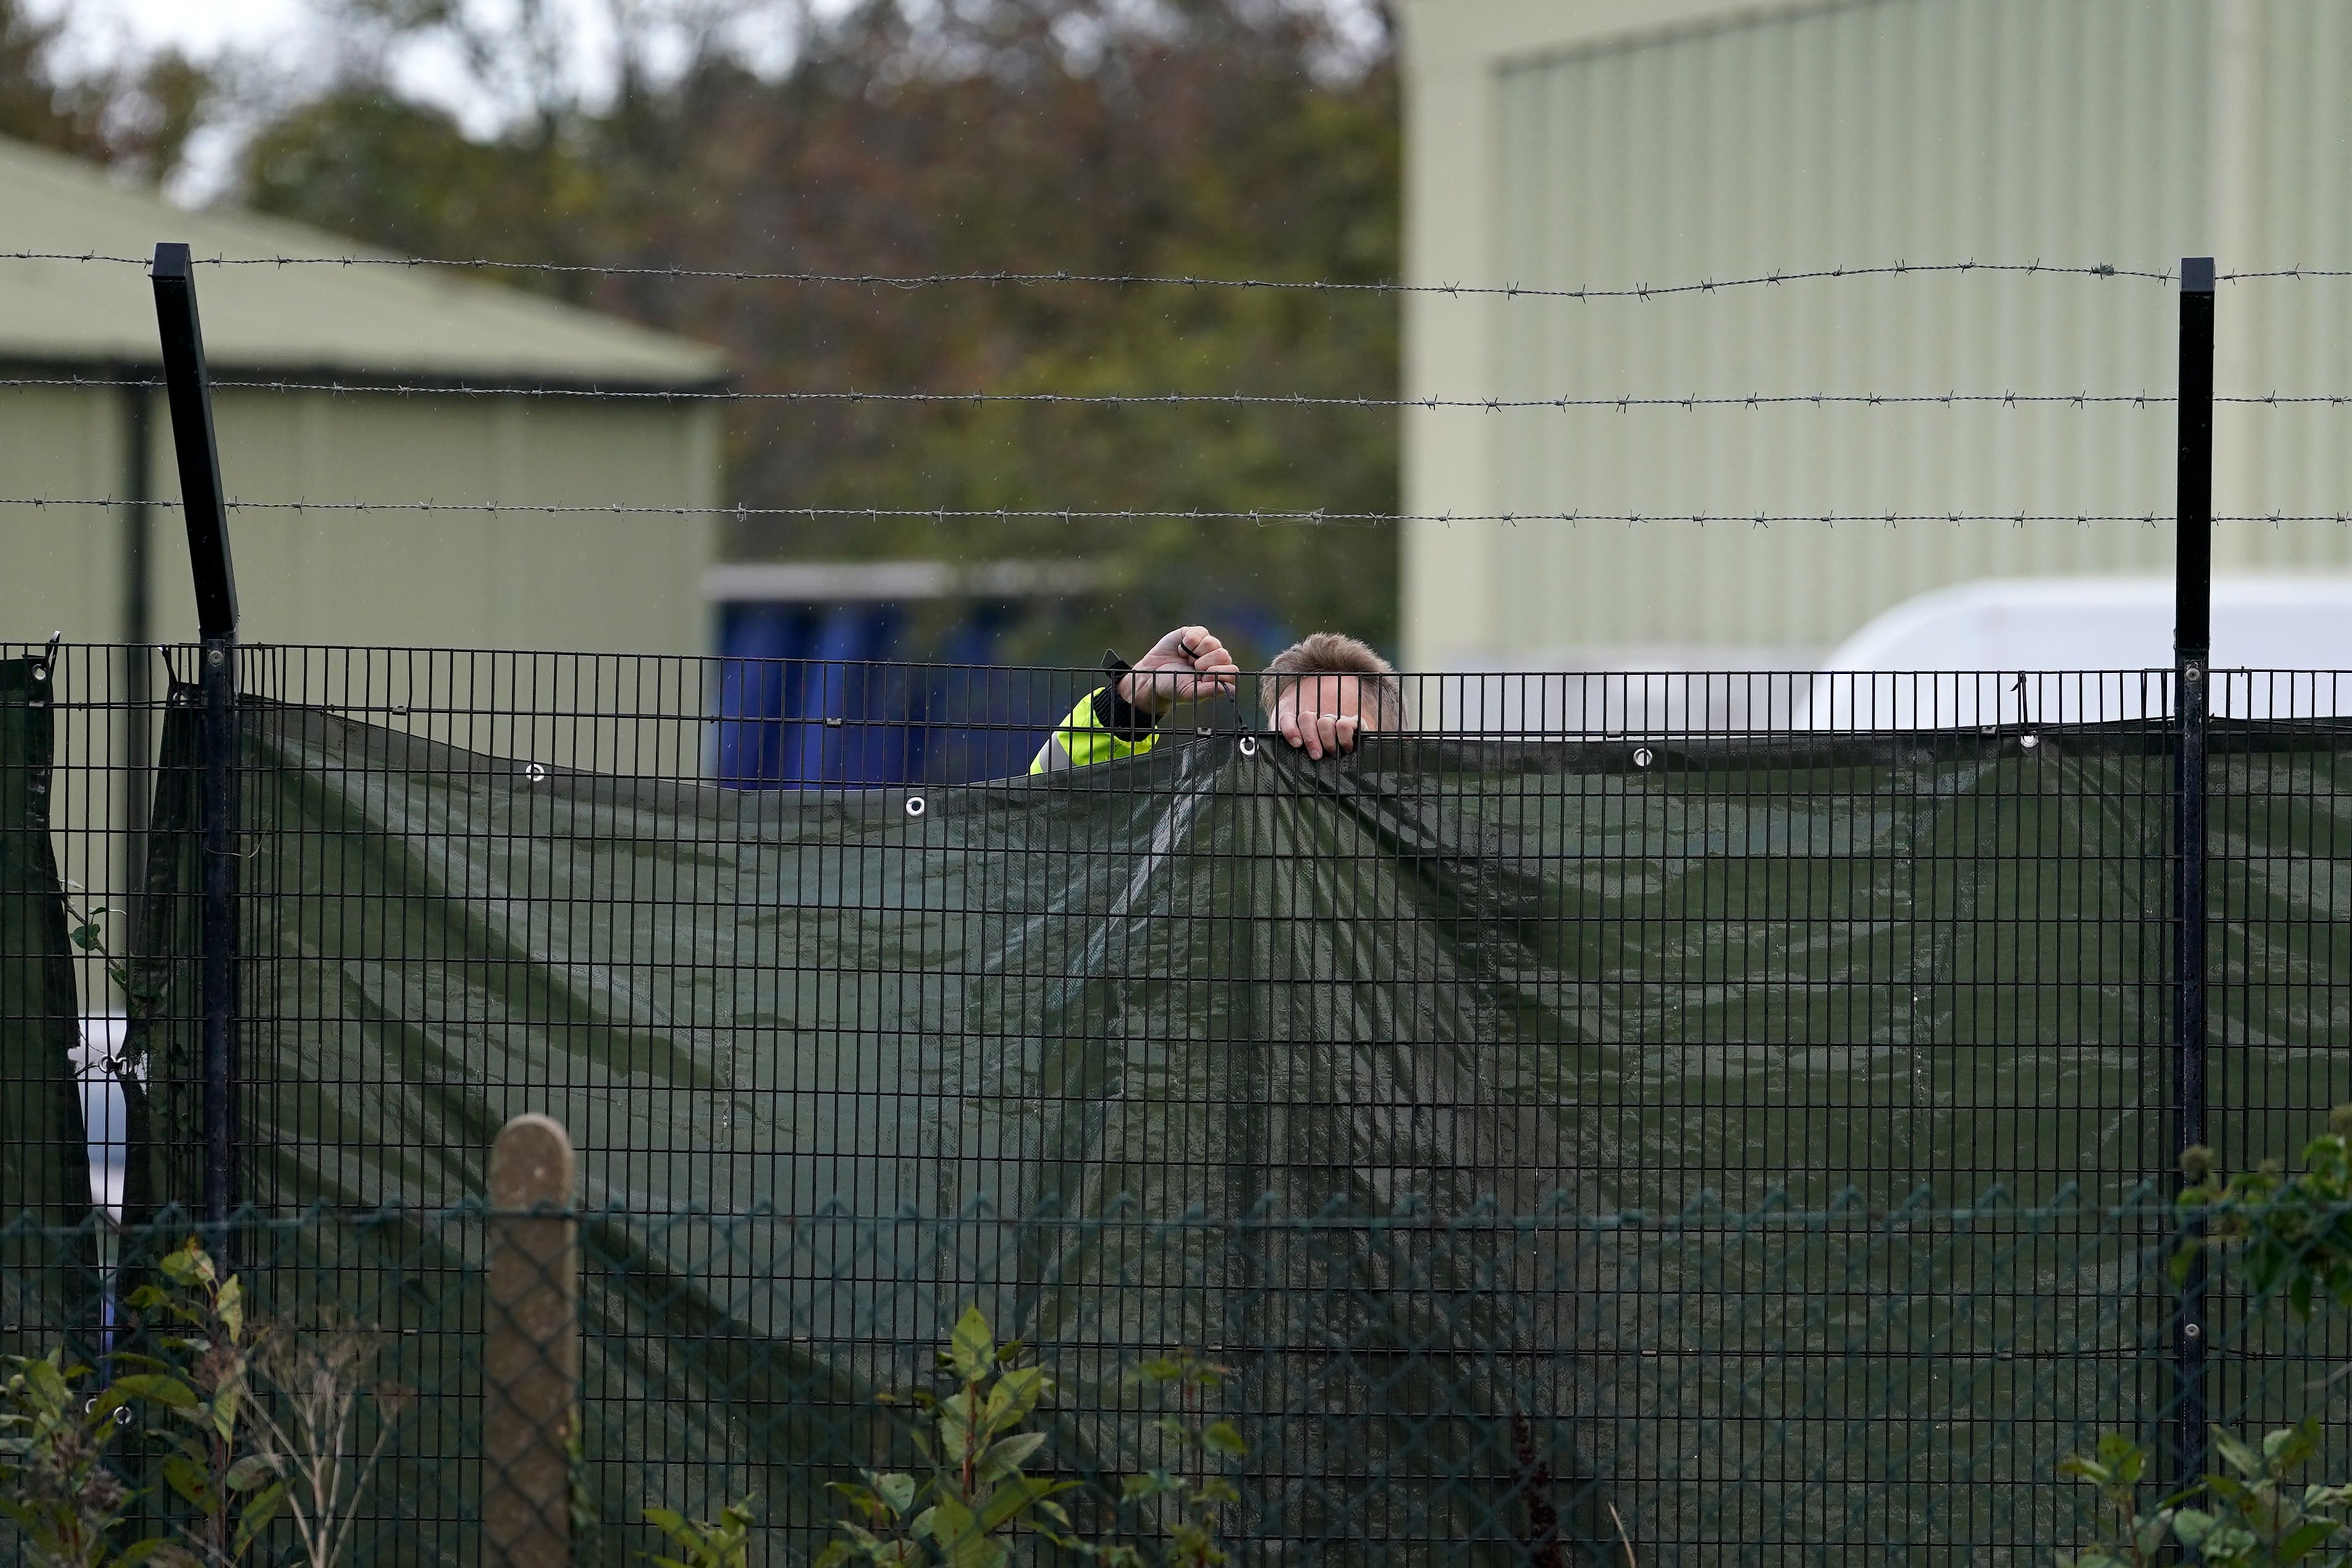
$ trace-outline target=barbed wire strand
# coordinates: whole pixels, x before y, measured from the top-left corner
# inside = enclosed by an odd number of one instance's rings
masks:
[[[2177,397],[2161,394],[2020,393],[1857,394],[1619,395],[1514,398],[1365,397],[1300,394],[1111,394],[925,392],[880,393],[852,390],[741,391],[719,388],[601,388],[496,384],[311,382],[218,378],[210,384],[215,389],[342,395],[484,396],[679,401],[881,404],[1129,405],[1234,405],[1485,410],[1815,406],[2019,405],[2170,405]],[[161,389],[161,379],[59,376],[0,378],[0,389]],[[2216,403],[2264,406],[2306,405],[2335,406],[2352,405],[2352,394],[2272,395],[2219,395]]]
[[[1809,281],[1974,273],[2176,281],[2175,269],[2128,268],[2108,263],[2076,265],[2028,262],[1907,262],[1777,270],[1740,277],[1659,285],[1541,287],[1518,284],[1407,283],[1393,280],[1288,279],[1180,274],[1120,274],[998,269],[923,274],[839,273],[797,270],[516,261],[497,258],[268,255],[236,257],[219,254],[194,258],[205,265],[247,267],[369,267],[745,281],[918,289],[961,285],[1004,286],[1079,285],[1555,299],[1647,299]],[[2216,273],[2217,282],[2352,279],[2352,268],[2292,266]],[[99,251],[0,251],[0,260],[151,266],[151,258]]]
[[[1544,288],[1516,284],[1411,283],[1391,280],[1289,279],[1169,274],[1127,274],[998,270],[923,274],[855,273],[511,261],[487,258],[439,258],[213,255],[195,258],[200,264],[243,267],[306,267],[419,268],[742,281],[919,289],[962,285],[1003,286],[1083,285],[1571,300],[1651,299],[1803,282],[1876,277],[1978,273],[2173,281],[2173,271],[2122,268],[2114,264],[2066,265],[2040,262],[1906,262],[1777,270],[1748,276],[1667,284],[1608,287]],[[149,266],[149,258],[100,252],[0,251],[0,259]]]
[[[1129,521],[1172,521],[1374,526],[1407,522],[1519,524],[1554,522],[1740,524],[1760,528],[1780,523],[1954,524],[2132,523],[2152,527],[2175,521],[2166,513],[1851,511],[1811,513],[1706,513],[1665,510],[1645,512],[1529,511],[1423,512],[1261,509],[902,508],[600,503],[315,500],[265,501],[231,499],[229,510],[303,512],[416,512],[495,514],[767,518],[864,520]],[[116,497],[0,497],[0,507],[113,508],[138,504],[176,510],[180,502],[161,499],[136,503]],[[2352,511],[2216,515],[2215,522],[2352,524]]]

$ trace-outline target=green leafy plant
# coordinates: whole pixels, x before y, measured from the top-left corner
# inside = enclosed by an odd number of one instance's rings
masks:
[[[1174,1405],[1153,1424],[1167,1445],[1167,1464],[1124,1479],[1121,1501],[1135,1507],[1167,1543],[1161,1562],[1206,1568],[1229,1561],[1216,1532],[1220,1510],[1240,1501],[1240,1493],[1225,1470],[1246,1457],[1249,1448],[1239,1429],[1228,1420],[1207,1416],[1209,1394],[1221,1386],[1231,1371],[1191,1351],[1148,1359],[1129,1374],[1128,1382],[1151,1389]],[[1087,1554],[1113,1568],[1139,1568],[1146,1560],[1134,1547],[1122,1544],[1090,1548]]]
[[[2352,1561],[2352,1528],[2344,1516],[2352,1500],[2352,1485],[2293,1484],[2293,1476],[2319,1451],[2321,1433],[2317,1418],[2308,1416],[2292,1427],[2271,1432],[2256,1447],[2216,1429],[2212,1447],[2226,1467],[2205,1479],[2205,1494],[2216,1505],[2208,1510],[2183,1507],[2173,1513],[2174,1534],[2206,1563],[2247,1568],[2288,1563],[2342,1564]]]
[[[2352,1485],[2295,1484],[2294,1475],[2317,1453],[2322,1434],[2316,1418],[2307,1417],[2294,1426],[2270,1432],[2257,1446],[2217,1428],[2211,1441],[2223,1467],[2147,1514],[2137,1511],[2137,1496],[2147,1458],[2138,1446],[2115,1435],[2102,1438],[2095,1456],[2070,1456],[2060,1471],[2098,1487],[2111,1518],[2112,1534],[2071,1560],[2074,1568],[2139,1568],[2156,1562],[2168,1538],[2188,1551],[2191,1561],[2217,1568],[2340,1568],[2352,1563]]]
[[[2352,1485],[2294,1482],[2294,1475],[2319,1452],[2321,1427],[2314,1416],[2252,1442],[2217,1426],[2210,1442],[2220,1466],[2144,1513],[2138,1504],[2147,1458],[2140,1446],[2118,1435],[2103,1436],[2093,1454],[2068,1456],[2059,1471],[2098,1489],[2106,1518],[2101,1540],[2071,1560],[2076,1568],[2140,1568],[2176,1542],[2196,1563],[2242,1568],[2294,1563],[2319,1568],[2352,1568]],[[2188,1183],[2177,1202],[2190,1232],[2171,1261],[2175,1283],[2185,1283],[2204,1257],[2224,1253],[2261,1300],[2282,1301],[2306,1319],[2326,1300],[2352,1307],[2352,1104],[2331,1111],[2328,1131],[2305,1146],[2302,1170],[2291,1174],[2275,1160],[2237,1175],[2223,1176],[2210,1148],[2185,1150],[2180,1165]]]
[[[114,955],[104,940],[104,921],[112,911],[108,906],[97,905],[83,912],[67,901],[64,910],[71,923],[68,938],[78,952],[99,959],[105,973],[124,997],[129,1017],[136,1021],[153,1017],[163,994],[163,987],[152,979],[141,979],[127,962]],[[119,1074],[129,1070],[120,1060],[109,1060],[108,1069]]]
[[[127,1409],[126,1396],[114,1390],[89,1396],[80,1388],[89,1371],[55,1352],[44,1358],[10,1357],[5,1383],[0,1384],[0,1515],[14,1524],[29,1560],[44,1568],[123,1568],[152,1559],[185,1561],[187,1554],[158,1537],[118,1548],[116,1537],[134,1494],[108,1461]]]
[[[2299,1315],[2308,1317],[2323,1299],[2352,1308],[2352,1104],[2332,1110],[2329,1130],[2305,1146],[2302,1171],[2288,1175],[2276,1162],[2266,1162],[2253,1171],[2224,1178],[2218,1173],[2211,1151],[2200,1147],[2184,1152],[2181,1167],[2190,1182],[2179,1199],[2185,1215],[2201,1221],[2202,1236],[2190,1238],[2174,1260],[2176,1279],[2184,1278],[2203,1248],[2227,1249],[2248,1283],[2262,1296],[2282,1296]]]
[[[1148,1563],[1210,1568],[1230,1561],[1216,1531],[1221,1511],[1242,1497],[1228,1471],[1249,1452],[1240,1429],[1207,1408],[1230,1370],[1190,1351],[1152,1357],[1126,1375],[1126,1384],[1153,1391],[1164,1407],[1151,1428],[1161,1440],[1161,1465],[1125,1479],[1117,1503],[1138,1532],[1161,1543],[1150,1552],[1129,1542],[1092,1542],[1077,1535],[1059,1498],[1079,1483],[1029,1475],[1024,1469],[1047,1436],[1025,1425],[1055,1391],[1043,1368],[1023,1365],[1020,1342],[997,1343],[985,1316],[973,1305],[959,1318],[941,1359],[952,1392],[888,1397],[922,1413],[911,1436],[929,1474],[862,1470],[860,1483],[834,1485],[856,1517],[837,1522],[838,1536],[818,1559],[818,1568],[870,1563],[888,1567],[1003,1568],[1023,1532],[1100,1568],[1143,1568]],[[674,1513],[655,1520],[677,1541]],[[699,1561],[668,1563],[664,1568],[718,1568]]]
[[[240,1420],[248,1411],[252,1338],[239,1280],[222,1274],[208,1253],[194,1238],[159,1262],[163,1283],[144,1285],[131,1294],[129,1304],[154,1329],[163,1355],[126,1354],[117,1359],[142,1369],[115,1380],[113,1394],[161,1411],[184,1427],[161,1461],[163,1480],[199,1517],[191,1536],[205,1561],[223,1568],[239,1562],[287,1500],[287,1483],[269,1454],[239,1451]]]
[[[749,1500],[724,1508],[718,1523],[690,1519],[677,1511],[664,1509],[646,1509],[645,1517],[666,1535],[677,1556],[647,1554],[659,1568],[746,1568],[752,1516]]]
[[[240,1420],[248,1411],[249,1327],[241,1287],[193,1239],[159,1260],[160,1280],[134,1290],[128,1303],[155,1332],[155,1353],[121,1352],[116,1361],[134,1369],[93,1396],[78,1397],[73,1386],[89,1374],[57,1352],[41,1361],[18,1360],[7,1386],[6,1508],[39,1553],[60,1564],[202,1562],[227,1568],[240,1561],[286,1501],[287,1487],[270,1456],[239,1452]],[[133,1409],[151,1412],[177,1426],[158,1467],[167,1487],[196,1512],[195,1527],[182,1531],[185,1545],[158,1534],[118,1547],[120,1527],[133,1495],[106,1462],[116,1427]]]
[[[2142,1568],[2154,1562],[2169,1536],[2173,1510],[2169,1503],[2147,1515],[2138,1511],[2139,1495],[2147,1463],[2143,1447],[2125,1436],[2110,1433],[2101,1437],[2093,1455],[2071,1454],[2058,1466],[2058,1474],[2095,1486],[2100,1495],[2104,1515],[2102,1539],[2065,1562],[2072,1568]]]
[[[930,1472],[919,1481],[910,1474],[862,1471],[863,1484],[835,1484],[859,1517],[838,1524],[841,1534],[818,1559],[818,1568],[857,1563],[899,1565],[936,1561],[955,1568],[999,1568],[1010,1559],[1012,1541],[1024,1530],[1076,1551],[1067,1513],[1053,1500],[1076,1483],[1028,1476],[1021,1468],[1045,1442],[1045,1433],[1022,1428],[1055,1390],[1042,1367],[1021,1365],[1018,1341],[1000,1345],[977,1304],[965,1308],[940,1358],[955,1391],[943,1396],[924,1391],[909,1397],[927,1417],[912,1436]]]
[[[254,1323],[237,1278],[225,1275],[194,1239],[159,1260],[159,1280],[132,1292],[128,1303],[152,1333],[152,1352],[121,1352],[114,1359],[132,1370],[93,1395],[77,1390],[89,1373],[56,1352],[39,1362],[16,1358],[0,1401],[0,1508],[23,1534],[38,1561],[63,1568],[116,1568],[152,1561],[161,1568],[230,1568],[247,1555],[273,1520],[287,1515],[306,1568],[334,1568],[349,1543],[361,1497],[409,1392],[369,1378],[381,1337],[368,1328],[338,1323],[310,1331]],[[165,1443],[156,1467],[166,1485],[197,1517],[179,1536],[152,1535],[118,1547],[132,1492],[108,1463],[109,1450],[136,1411],[160,1421]],[[360,1411],[372,1404],[376,1417],[373,1439],[362,1451],[355,1435]]]

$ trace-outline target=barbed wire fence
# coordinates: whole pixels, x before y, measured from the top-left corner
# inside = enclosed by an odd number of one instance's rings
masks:
[[[454,1281],[408,1349],[448,1373],[478,1334],[480,1153],[445,1131],[560,1108],[583,1149],[586,1426],[612,1500],[766,1498],[778,1562],[822,1543],[826,1479],[870,1463],[875,1391],[913,1378],[961,1300],[985,1298],[1055,1361],[1069,1397],[1055,1461],[1094,1479],[1147,1457],[1107,1354],[1194,1348],[1234,1363],[1229,1411],[1255,1445],[1224,1521],[1253,1560],[1329,1551],[1401,1562],[1462,1540],[1502,1561],[1702,1561],[1717,1549],[1820,1549],[1872,1510],[1907,1547],[2021,1559],[2083,1538],[2084,1512],[2049,1467],[2105,1424],[2135,1431],[2178,1481],[2202,1473],[2208,1420],[2285,1417],[2284,1382],[2325,1347],[2265,1340],[2255,1302],[2163,1262],[2202,1237],[2163,1202],[2179,1154],[2219,1129],[2272,1152],[2352,1089],[2352,922],[2323,888],[2352,745],[2328,671],[2214,672],[2202,633],[2211,523],[2352,523],[2346,510],[2211,514],[2211,408],[2342,408],[2352,393],[2213,389],[2214,288],[2352,278],[2352,271],[1908,261],[1602,287],[971,271],[898,277],[366,257],[195,256],[0,251],[0,262],[151,268],[158,286],[163,374],[0,376],[9,391],[163,392],[188,499],[0,495],[0,508],[178,510],[188,526],[201,635],[151,679],[152,650],[28,645],[16,661],[41,840],[80,835],[93,888],[58,889],[75,943],[127,910],[115,1092],[136,1143],[116,1246],[153,1254],[190,1222],[261,1289],[416,1318],[422,1280]],[[1892,677],[1827,689],[1809,676],[1658,678],[1747,683],[1741,721],[1653,737],[1626,728],[1633,678],[1504,676],[1414,683],[1420,709],[1465,713],[1442,752],[1369,748],[1349,772],[1284,771],[1240,708],[1055,782],[982,788],[1079,716],[1099,671],[869,668],[241,643],[227,536],[240,512],[1289,525],[2179,526],[2180,657],[2171,670]],[[2180,294],[2183,378],[2172,391],[1979,389],[1529,395],[671,387],[205,374],[192,295],[201,268],[439,269],[894,290],[1122,288],[1644,305],[1868,279],[2002,278]],[[209,428],[209,394],[893,407],[1300,408],[1475,414],[2102,408],[2169,415],[2182,432],[2177,511],[889,507],[238,498],[226,492]],[[109,1345],[118,1296],[59,1308],[57,1284],[104,1249],[21,1221],[0,1242],[12,1316]],[[432,1554],[487,1518],[480,1473],[372,1502],[391,1553]],[[827,761],[783,798],[752,688],[814,692]],[[462,1449],[463,1376],[398,1470],[415,1485]],[[927,777],[908,756],[951,729],[986,739],[982,771]],[[13,980],[0,1030],[47,1026],[56,1000]],[[1972,1183],[2022,1200],[1937,1208],[1916,1192]],[[96,763],[95,732],[135,712],[142,746]],[[57,956],[13,927],[0,965]],[[844,688],[898,693],[889,722]],[[1099,1066],[1148,1037],[1160,1056]]]

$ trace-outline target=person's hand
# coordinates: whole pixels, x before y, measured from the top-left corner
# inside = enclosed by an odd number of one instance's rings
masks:
[[[1350,751],[1360,731],[1359,719],[1328,712],[1299,711],[1286,702],[1278,715],[1277,729],[1291,746],[1306,750],[1310,758],[1318,759]]]
[[[1198,700],[1218,691],[1232,692],[1236,689],[1238,667],[1221,641],[1201,626],[1187,626],[1169,632],[1120,679],[1118,694],[1133,707],[1157,716],[1176,703]]]

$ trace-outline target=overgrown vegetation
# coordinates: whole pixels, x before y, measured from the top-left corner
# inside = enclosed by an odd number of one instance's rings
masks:
[[[2212,1434],[2212,1446],[2223,1467],[2143,1513],[2139,1506],[2147,1458],[2140,1446],[2114,1434],[2102,1438],[2095,1454],[2070,1456],[2060,1471],[2098,1489],[2113,1535],[2073,1558],[2074,1568],[2141,1568],[2163,1561],[2168,1542],[2177,1542],[2199,1563],[2220,1568],[2282,1568],[2288,1563],[2333,1568],[2352,1561],[2352,1525],[2345,1515],[2352,1501],[2352,1486],[2295,1482],[2296,1473],[2317,1454],[2321,1437],[2319,1422],[2310,1416],[2252,1445],[2221,1429]]]
[[[111,1390],[90,1398],[79,1391],[88,1369],[68,1363],[60,1351],[41,1359],[16,1358],[0,1390],[0,1510],[20,1534],[24,1549],[40,1568],[108,1568],[138,1563],[167,1544],[156,1537],[125,1547],[116,1539],[133,1496],[108,1462],[128,1400]]]
[[[309,1330],[253,1321],[241,1287],[194,1239],[160,1259],[157,1280],[134,1290],[127,1303],[151,1350],[118,1352],[113,1361],[125,1370],[99,1388],[92,1371],[55,1350],[44,1358],[12,1358],[0,1394],[0,1506],[42,1568],[233,1568],[251,1556],[271,1522],[288,1516],[305,1568],[335,1568],[348,1547],[361,1494],[406,1395],[372,1379],[377,1336],[352,1324]],[[180,1508],[133,1509],[145,1499],[124,1477],[152,1470]],[[377,1431],[361,1450],[355,1421],[362,1406],[373,1406]],[[128,1463],[121,1452],[127,1436],[142,1448]]]
[[[1222,1383],[1225,1370],[1188,1351],[1148,1359],[1126,1379],[1173,1403],[1150,1426],[1162,1444],[1162,1464],[1125,1478],[1118,1499],[1128,1540],[1086,1539],[1061,1499],[1083,1489],[1076,1479],[1032,1474],[1025,1468],[1042,1450],[1049,1434],[1029,1425],[1054,1396],[1055,1382],[1042,1367],[1025,1363],[1020,1342],[999,1343],[977,1304],[965,1308],[940,1357],[949,1392],[921,1390],[892,1400],[919,1413],[907,1436],[923,1462],[922,1473],[862,1471],[862,1483],[835,1485],[852,1511],[818,1561],[818,1568],[863,1563],[889,1568],[940,1563],[952,1568],[1003,1568],[1024,1532],[1105,1568],[1143,1568],[1147,1563],[1207,1568],[1228,1561],[1218,1534],[1219,1511],[1241,1500],[1224,1467],[1247,1456],[1247,1443],[1233,1423],[1208,1415],[1205,1397]],[[678,1540],[672,1516],[655,1516],[655,1522]],[[718,1568],[693,1561],[664,1568]]]
[[[2352,1484],[2299,1479],[2321,1451],[2323,1429],[2315,1415],[2252,1440],[2217,1426],[2210,1439],[2218,1466],[2184,1488],[2147,1501],[2149,1456],[2142,1446],[2119,1434],[2105,1435],[2091,1453],[2068,1456],[2059,1471],[2097,1489],[2105,1527],[2101,1539],[2070,1560],[2074,1568],[2136,1568],[2164,1562],[2176,1545],[2191,1561],[2219,1568],[2340,1568],[2352,1563]],[[2352,1104],[2332,1111],[2329,1131],[2305,1145],[2300,1171],[2291,1174],[2275,1160],[2235,1175],[2222,1175],[2210,1149],[2191,1148],[2182,1157],[2189,1184],[2178,1201],[2191,1235],[2172,1261],[2173,1279],[2183,1285],[2210,1253],[2224,1253],[2261,1305],[2282,1305],[2306,1321],[2326,1302],[2352,1308]]]
[[[1242,1500],[1227,1469],[1249,1451],[1239,1428],[1208,1411],[1209,1394],[1222,1384],[1227,1370],[1190,1351],[1150,1358],[1124,1380],[1158,1396],[1166,1407],[1149,1428],[1160,1443],[1160,1463],[1125,1478],[1116,1497],[1086,1497],[1089,1513],[1118,1521],[1105,1539],[1089,1538],[1068,1508],[1090,1489],[1076,1479],[1031,1472],[1049,1436],[1035,1422],[1056,1393],[1053,1377],[1027,1359],[1019,1341],[1000,1343],[976,1303],[961,1313],[940,1358],[945,1387],[884,1396],[887,1406],[911,1414],[904,1436],[922,1462],[919,1470],[861,1470],[859,1482],[831,1484],[847,1509],[816,1568],[1005,1568],[1025,1537],[1105,1568],[1213,1568],[1230,1560],[1219,1534],[1220,1512]],[[749,1502],[729,1507],[717,1522],[688,1519],[671,1510],[647,1510],[646,1517],[668,1540],[676,1555],[653,1558],[657,1568],[743,1568],[752,1519]]]
[[[1228,1560],[1216,1532],[1221,1510],[1240,1504],[1241,1495],[1224,1468],[1247,1457],[1247,1443],[1234,1423],[1208,1415],[1208,1396],[1222,1385],[1229,1370],[1189,1351],[1146,1360],[1129,1378],[1175,1405],[1153,1424],[1171,1462],[1124,1479],[1121,1496],[1167,1543],[1161,1563],[1204,1568]],[[1116,1568],[1134,1568],[1146,1560],[1130,1548],[1118,1547],[1097,1555]]]
[[[648,1559],[658,1568],[746,1568],[753,1516],[747,1503],[726,1507],[719,1522],[692,1520],[673,1510],[647,1509],[646,1518],[666,1535],[676,1556],[655,1554]]]
[[[1066,1548],[1074,1545],[1069,1517],[1055,1497],[1075,1489],[1076,1482],[1029,1475],[1022,1468],[1045,1442],[1047,1434],[1026,1426],[1055,1385],[1042,1366],[1022,1365],[1019,1342],[999,1345],[979,1308],[971,1305],[959,1318],[941,1358],[955,1389],[943,1396],[919,1390],[908,1397],[926,1416],[908,1434],[928,1471],[921,1479],[904,1472],[864,1472],[864,1484],[835,1485],[859,1518],[840,1522],[841,1535],[818,1560],[818,1568],[861,1562],[895,1567],[934,1560],[962,1568],[1002,1568],[1014,1538],[1026,1530]]]
[[[315,1330],[255,1321],[242,1287],[193,1239],[160,1261],[157,1279],[129,1300],[149,1350],[115,1355],[121,1371],[102,1387],[62,1352],[12,1360],[0,1393],[0,1509],[37,1568],[233,1568],[246,1561],[298,1561],[306,1568],[336,1568],[347,1560],[362,1496],[410,1394],[373,1377],[381,1337],[367,1327],[333,1321]],[[1031,1472],[1048,1435],[1036,1422],[1055,1394],[1054,1379],[1014,1342],[1000,1343],[976,1304],[961,1314],[940,1359],[946,1384],[887,1400],[911,1416],[905,1436],[923,1464],[919,1471],[862,1471],[862,1482],[835,1486],[849,1510],[819,1564],[1005,1568],[1024,1535],[1109,1568],[1213,1568],[1229,1561],[1219,1535],[1220,1511],[1242,1500],[1228,1470],[1248,1452],[1240,1430],[1208,1408],[1226,1370],[1191,1352],[1150,1358],[1127,1377],[1169,1406],[1151,1426],[1162,1462],[1125,1479],[1117,1495],[1089,1497],[1092,1513],[1118,1522],[1108,1540],[1087,1539],[1059,1499],[1088,1489],[1076,1479]],[[665,1508],[646,1510],[671,1550],[649,1558],[655,1568],[746,1568],[755,1520],[748,1501],[704,1521]],[[152,1473],[178,1508],[144,1495],[128,1479]]]
[[[115,1378],[110,1389],[143,1409],[162,1415],[173,1436],[161,1461],[162,1479],[197,1515],[194,1527],[183,1527],[205,1563],[227,1568],[242,1561],[286,1500],[286,1483],[265,1455],[247,1450],[251,1385],[251,1338],[240,1281],[219,1271],[209,1256],[193,1240],[161,1261],[162,1283],[142,1286],[130,1297],[130,1306],[150,1326],[162,1354],[126,1352],[117,1359],[142,1370]]]
[[[358,1504],[401,1415],[412,1401],[409,1390],[373,1376],[381,1351],[381,1335],[364,1326],[331,1321],[321,1328],[302,1331],[275,1323],[263,1330],[251,1358],[259,1383],[270,1396],[252,1403],[248,1418],[260,1438],[257,1455],[283,1487],[282,1506],[290,1521],[304,1568],[332,1568],[343,1560],[359,1512]],[[362,1411],[373,1413],[373,1438],[361,1442]]]

